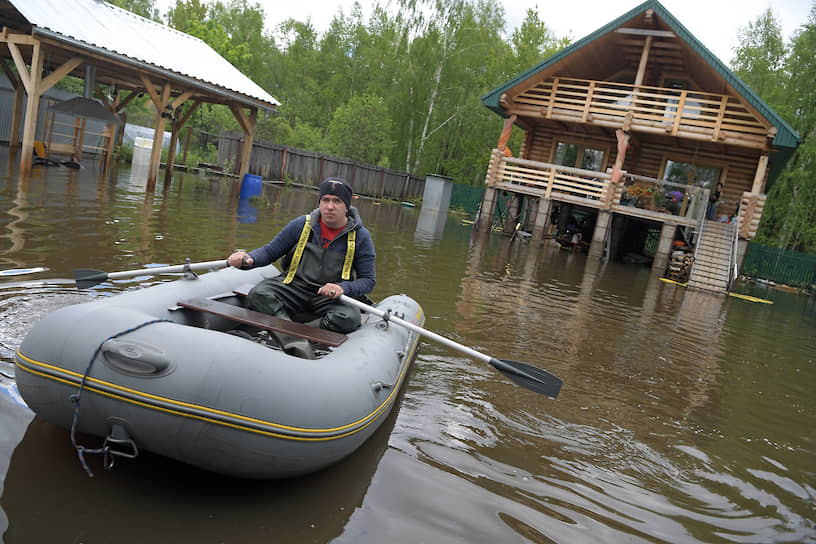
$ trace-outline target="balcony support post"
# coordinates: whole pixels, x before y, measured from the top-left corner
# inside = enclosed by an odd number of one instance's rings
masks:
[[[589,257],[599,259],[603,257],[606,240],[610,233],[610,229],[612,222],[612,212],[605,210],[599,210],[597,216],[595,227],[588,255]]]
[[[486,186],[483,199],[478,216],[476,227],[478,231],[489,231],[492,227],[493,218],[497,195],[496,189],[490,186]]]
[[[532,240],[544,240],[546,233],[546,229],[549,223],[552,207],[552,199],[542,197],[538,199],[538,203],[532,233]]]
[[[653,270],[662,272],[664,271],[668,263],[669,258],[676,232],[677,226],[669,223],[664,223],[661,229],[660,237],[652,266]]]

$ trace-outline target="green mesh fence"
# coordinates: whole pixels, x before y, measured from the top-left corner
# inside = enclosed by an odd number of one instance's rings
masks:
[[[482,201],[485,189],[484,186],[471,186],[457,183],[453,183],[451,193],[450,208],[455,209],[460,209],[474,215],[477,212]]]
[[[742,275],[761,278],[776,282],[794,286],[807,286],[816,284],[816,256],[787,250],[780,248],[769,247],[750,242],[742,267]]]

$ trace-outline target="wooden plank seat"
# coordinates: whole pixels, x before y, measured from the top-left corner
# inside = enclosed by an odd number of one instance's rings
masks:
[[[279,332],[303,338],[324,345],[335,347],[340,345],[348,339],[346,335],[332,331],[313,327],[300,323],[283,319],[226,303],[204,298],[194,298],[178,302],[178,306],[192,310],[209,313],[245,324],[276,332]]]

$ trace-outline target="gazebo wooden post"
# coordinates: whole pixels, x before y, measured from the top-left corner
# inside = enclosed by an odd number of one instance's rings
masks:
[[[192,114],[196,111],[202,102],[197,99],[192,105],[181,117],[176,119],[172,122],[171,135],[171,142],[168,154],[165,177],[165,183],[171,179],[173,172],[176,153],[176,144],[179,139],[179,135]],[[174,110],[181,107],[183,104],[192,94],[191,92],[186,92],[175,99],[171,104]],[[185,147],[184,160],[186,160],[186,149]]]
[[[157,94],[153,84],[144,74],[140,74],[141,79],[152,100],[157,111],[155,121],[153,142],[147,180],[147,190],[151,191],[155,189],[161,156],[162,143],[164,130],[166,121],[165,113],[166,109],[169,104],[170,90],[170,82],[166,81],[163,86],[161,97]]]
[[[243,130],[245,134],[245,141],[241,151],[240,162],[240,168],[238,174],[239,180],[242,180],[244,175],[248,172],[249,162],[253,145],[254,137],[254,132],[257,122],[257,107],[250,108],[250,115],[248,119],[242,108],[236,104],[231,104],[230,109]]]
[[[106,124],[106,139],[104,149],[104,156],[103,171],[106,173],[109,167],[113,149],[116,126],[115,124]],[[112,104],[99,85],[96,85],[96,95],[102,102],[106,109],[110,111],[113,115],[117,115],[117,111],[116,104],[118,104],[120,97],[120,93],[117,92]]]
[[[39,41],[32,39],[33,49],[30,74],[26,69],[22,56],[16,43],[9,42],[8,46],[15,61],[19,74],[27,93],[26,112],[23,131],[22,150],[20,157],[20,174],[26,176],[30,174],[32,166],[33,146],[35,135],[37,118],[41,93],[39,92],[43,62]]]
[[[165,183],[171,179],[173,174],[178,136],[187,117],[180,119],[175,117],[171,117],[171,141],[169,146],[165,172]],[[183,93],[170,102],[168,108],[168,113],[178,111],[186,100],[192,95],[192,91],[188,91]]]

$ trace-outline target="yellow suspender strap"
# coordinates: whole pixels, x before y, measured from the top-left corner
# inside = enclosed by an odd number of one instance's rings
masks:
[[[356,235],[356,230],[352,230],[348,235],[347,244],[347,250],[343,267],[341,277],[342,280],[349,280],[355,251]]]
[[[282,283],[289,284],[293,280],[302,257],[303,252],[309,237],[310,231],[310,216],[306,215],[305,223],[299,239],[286,277]],[[342,281],[351,279],[351,270],[355,251],[356,241],[356,230],[352,230],[348,235],[347,244],[347,249],[341,276]]]
[[[307,213],[305,217],[305,223],[296,247],[294,255],[289,267],[287,275],[283,282],[285,284],[289,284],[293,280],[301,259],[302,255],[310,234],[310,217]]]

